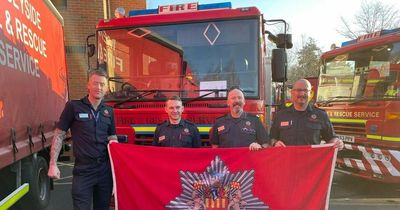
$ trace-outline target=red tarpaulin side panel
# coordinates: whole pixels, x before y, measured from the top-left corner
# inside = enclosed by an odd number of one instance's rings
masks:
[[[331,146],[321,146],[315,147],[307,146],[265,149],[255,152],[250,151],[246,148],[224,149],[210,149],[206,148],[198,149],[166,148],[152,147],[113,143],[109,146],[109,150],[113,167],[113,172],[116,195],[116,207],[120,210],[143,209],[269,209],[277,210],[282,209],[327,209],[330,188],[336,156],[336,150]]]

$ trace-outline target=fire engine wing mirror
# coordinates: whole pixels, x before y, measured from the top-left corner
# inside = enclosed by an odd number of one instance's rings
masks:
[[[282,82],[287,81],[286,70],[286,53],[285,49],[281,48],[277,49],[273,49],[272,52],[272,60],[271,65],[272,63],[271,69],[272,67],[272,78],[273,82]]]
[[[88,57],[92,57],[94,55],[95,51],[95,45],[93,44],[88,44],[87,47],[87,53]]]
[[[275,35],[268,31],[265,31],[266,34],[268,34],[268,40],[269,40],[275,44],[277,48],[282,48],[291,49],[293,46],[292,39],[292,35],[290,34],[279,34]]]

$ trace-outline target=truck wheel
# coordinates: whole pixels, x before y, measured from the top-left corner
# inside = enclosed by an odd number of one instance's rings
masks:
[[[21,209],[43,210],[48,206],[50,199],[50,180],[47,175],[48,169],[48,165],[46,160],[42,156],[38,156],[35,158],[30,158],[26,161],[23,162],[22,167],[22,183],[29,183],[29,192],[22,198],[20,203]]]

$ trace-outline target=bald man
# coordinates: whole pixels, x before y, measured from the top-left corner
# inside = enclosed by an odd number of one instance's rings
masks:
[[[310,99],[311,85],[309,81],[305,79],[300,79],[294,83],[291,93],[291,100],[293,104],[289,107],[278,112],[272,125],[270,132],[271,144],[276,147],[284,147],[288,145],[315,145],[320,144],[322,139],[323,140],[328,143],[333,143],[335,147],[342,151],[344,145],[342,141],[336,137],[333,127],[325,111],[317,108],[309,103]]]
[[[237,87],[233,87],[228,91],[227,102],[230,112],[227,114],[217,119],[213,127],[213,131],[210,142],[211,142],[213,148],[247,147],[251,150],[258,150],[264,147],[268,146],[269,140],[266,130],[257,116],[250,113],[244,112],[245,98],[241,89]]]

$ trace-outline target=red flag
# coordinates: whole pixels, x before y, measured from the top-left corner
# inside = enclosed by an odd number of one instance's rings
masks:
[[[113,168],[116,204],[116,209],[124,210],[141,209],[259,209],[270,209],[274,210],[285,209],[311,209],[315,210],[328,208],[329,195],[336,155],[336,150],[331,146],[303,146],[280,148],[269,148],[258,151],[250,151],[246,148],[218,149],[202,148],[198,149],[172,148],[155,147],[113,143],[109,145],[109,150]]]

